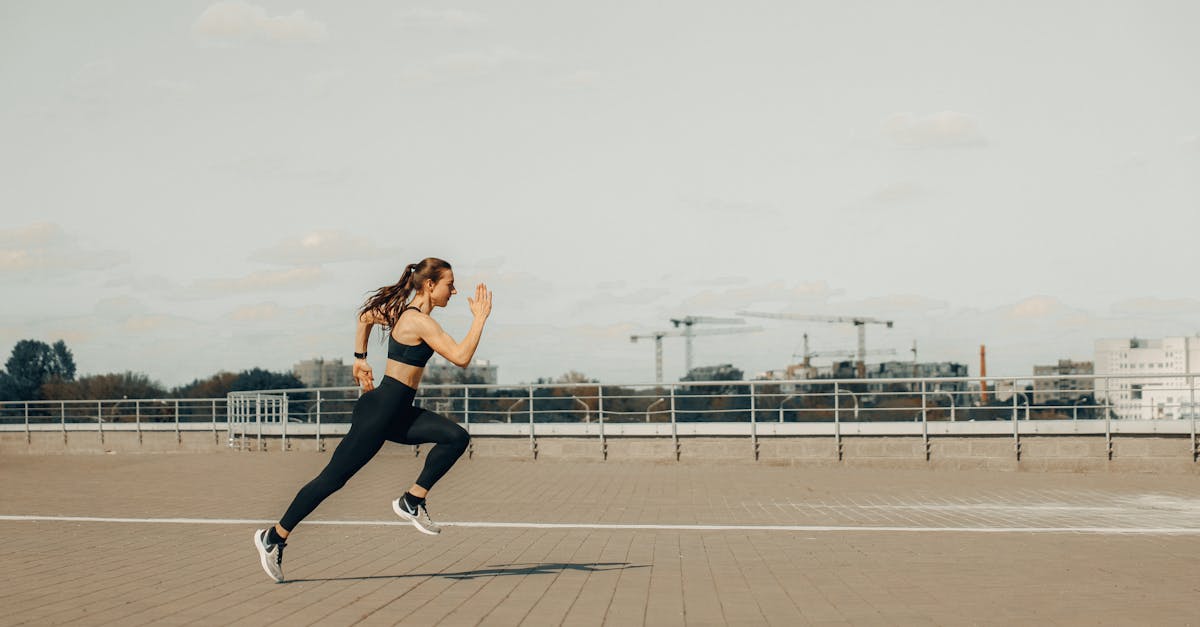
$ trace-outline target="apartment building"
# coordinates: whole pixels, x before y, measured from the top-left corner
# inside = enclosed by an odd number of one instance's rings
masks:
[[[1083,396],[1094,394],[1093,380],[1089,375],[1094,374],[1094,363],[1089,361],[1075,361],[1068,359],[1061,359],[1054,365],[1034,365],[1034,375],[1040,377],[1047,376],[1056,377],[1051,379],[1034,379],[1033,384],[1033,401],[1035,405],[1050,402],[1072,402]]]
[[[1171,337],[1156,339],[1102,339],[1095,342],[1094,366],[1097,377],[1095,381],[1095,396],[1098,401],[1104,400],[1111,404],[1114,417],[1124,419],[1173,419],[1189,417],[1194,410],[1193,403],[1200,401],[1187,378],[1181,375],[1200,369],[1200,335]]]

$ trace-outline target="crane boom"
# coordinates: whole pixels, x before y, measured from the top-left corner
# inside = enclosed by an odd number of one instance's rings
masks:
[[[744,320],[737,318],[725,318],[706,316],[695,316],[690,315],[680,318],[675,318],[669,319],[676,328],[683,326],[683,335],[685,338],[685,367],[689,373],[692,368],[692,364],[693,346],[692,337],[697,334],[692,328],[694,324],[703,323],[730,324],[743,324]]]
[[[865,341],[865,325],[870,324],[884,324],[888,329],[893,327],[893,321],[861,316],[831,316],[785,313],[772,313],[740,311],[736,314],[742,316],[786,320],[812,321],[817,322],[852,324],[857,328],[858,352],[856,367],[859,379],[865,377],[865,358],[866,354]]]
[[[689,326],[682,330],[656,331],[644,334],[635,334],[630,336],[630,340],[635,343],[640,339],[654,339],[656,348],[656,383],[662,383],[662,338],[667,337],[684,337],[688,340],[690,349],[690,342],[692,337],[698,335],[720,335],[746,333],[761,331],[762,327],[746,327],[722,329],[693,329]],[[688,356],[687,371],[691,371],[690,354],[689,349]]]

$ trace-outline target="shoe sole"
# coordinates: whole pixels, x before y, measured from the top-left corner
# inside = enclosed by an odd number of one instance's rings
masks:
[[[421,532],[430,535],[439,535],[441,531],[435,531],[429,530],[422,526],[416,517],[408,513],[401,508],[399,499],[397,499],[392,502],[394,512],[403,519],[408,521]]]
[[[277,577],[271,570],[269,566],[269,556],[267,551],[262,542],[261,535],[264,530],[255,530],[253,539],[255,546],[258,551],[262,568],[276,583],[281,583],[285,580],[281,577]]]

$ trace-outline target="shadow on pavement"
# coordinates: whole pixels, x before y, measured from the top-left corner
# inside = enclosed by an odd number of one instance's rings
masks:
[[[491,565],[486,568],[457,572],[417,573],[397,575],[381,575],[354,577],[292,579],[282,583],[322,582],[337,581],[361,581],[383,579],[420,578],[439,577],[462,580],[486,577],[517,575],[530,575],[560,573],[566,571],[598,572],[639,568],[645,568],[649,565],[636,565],[619,562],[600,563],[591,562],[587,563],[534,563]]]

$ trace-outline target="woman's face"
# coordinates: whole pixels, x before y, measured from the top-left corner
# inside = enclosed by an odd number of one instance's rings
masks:
[[[447,271],[442,274],[440,279],[434,284],[430,292],[430,300],[433,305],[439,307],[445,307],[449,301],[450,297],[457,293],[454,284],[454,276],[452,271]]]

